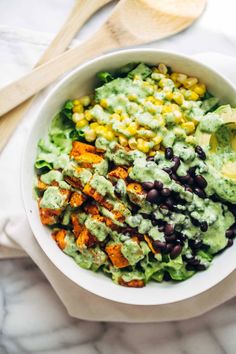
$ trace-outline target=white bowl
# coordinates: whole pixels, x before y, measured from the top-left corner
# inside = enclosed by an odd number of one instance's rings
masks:
[[[27,141],[22,161],[21,180],[24,203],[29,222],[36,239],[44,252],[52,262],[64,275],[83,288],[97,295],[118,302],[137,305],[157,305],[171,303],[183,300],[199,294],[209,289],[224,279],[236,268],[236,246],[231,247],[221,254],[215,257],[209,269],[198,273],[186,281],[173,283],[166,282],[160,283],[152,282],[143,288],[127,288],[115,284],[103,274],[82,269],[68,256],[60,250],[50,235],[50,230],[41,224],[37,205],[32,192],[33,181],[35,174],[33,166],[36,154],[38,140],[42,137],[46,136],[51,120],[60,109],[66,99],[80,96],[91,92],[96,85],[96,73],[103,70],[108,71],[116,69],[130,62],[143,62],[151,64],[156,64],[162,62],[172,67],[173,71],[182,72],[197,77],[206,84],[209,91],[216,96],[220,98],[221,102],[236,105],[236,91],[232,83],[207,66],[191,58],[177,54],[150,49],[135,49],[119,51],[99,57],[86,63],[64,77],[49,93],[42,103]]]

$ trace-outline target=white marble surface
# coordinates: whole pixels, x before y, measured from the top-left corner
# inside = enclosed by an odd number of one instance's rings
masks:
[[[116,324],[88,322],[70,318],[49,284],[40,271],[28,258],[19,260],[5,260],[0,263],[0,354],[44,353],[49,354],[59,353],[106,354],[132,354],[151,353],[170,354],[177,353],[194,354],[202,353],[215,354],[235,354],[236,350],[235,340],[236,330],[236,298],[214,310],[196,319],[173,323],[151,324]],[[215,51],[236,56],[235,0],[209,0],[208,7],[203,17],[190,29],[170,39],[151,44],[152,46],[180,51],[189,54],[206,51]],[[56,32],[71,7],[73,0],[0,0],[0,26],[22,28],[32,31],[44,32],[45,38]],[[79,37],[83,39],[100,24],[113,6],[109,6],[86,26]],[[43,48],[38,50],[31,59],[33,65]],[[14,79],[14,72],[10,72],[9,79]],[[22,66],[22,73],[28,68]]]

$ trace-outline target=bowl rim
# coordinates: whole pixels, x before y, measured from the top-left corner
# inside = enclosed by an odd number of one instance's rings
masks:
[[[187,55],[183,55],[174,51],[169,51],[152,48],[138,47],[140,48],[123,49],[114,51],[110,53],[104,54],[87,61],[66,74],[56,83],[50,86],[37,108],[35,116],[26,138],[21,158],[20,179],[21,193],[24,207],[32,232],[40,247],[46,255],[49,261],[51,261],[59,271],[78,286],[93,294],[97,295],[105,299],[120,303],[132,305],[143,305],[147,306],[158,305],[164,305],[181,302],[203,293],[217,285],[228,276],[236,269],[236,265],[224,271],[221,271],[217,279],[212,279],[204,284],[201,284],[200,290],[196,289],[181,295],[182,296],[175,296],[173,300],[159,299],[148,300],[148,303],[140,298],[136,298],[131,296],[127,298],[120,298],[120,296],[111,292],[104,293],[103,288],[97,288],[87,284],[86,280],[84,281],[78,281],[78,278],[73,277],[68,270],[63,267],[51,254],[49,255],[43,241],[38,237],[36,225],[31,215],[30,209],[30,205],[28,205],[27,192],[25,192],[24,178],[25,172],[24,166],[27,166],[26,152],[30,141],[31,132],[37,122],[41,112],[60,87],[80,71],[87,67],[103,60],[115,57],[123,54],[142,53],[153,53],[176,56],[180,59],[196,63],[215,75],[222,79],[236,92],[236,86],[226,77],[209,66],[203,63],[199,60]],[[137,288],[123,288],[133,291],[137,291]],[[58,247],[58,252],[62,252]],[[110,284],[114,284],[112,280]],[[81,269],[77,264],[76,266]]]

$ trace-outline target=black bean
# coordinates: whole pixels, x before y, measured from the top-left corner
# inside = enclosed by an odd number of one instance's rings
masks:
[[[206,194],[205,193],[202,189],[198,188],[195,188],[194,191],[195,194],[199,197],[203,199],[206,198]]]
[[[231,247],[232,246],[234,241],[232,240],[234,239],[228,239],[227,247]]]
[[[159,206],[162,212],[162,209],[165,213],[166,215],[169,210],[169,207],[167,205],[163,204],[162,204]]]
[[[176,204],[181,204],[185,201],[179,196],[181,195],[176,194],[174,197]]]
[[[166,226],[162,225],[158,227],[158,229],[160,232],[164,232],[165,227]]]
[[[204,177],[200,175],[196,175],[194,180],[197,185],[202,189],[203,189],[207,187],[207,182]]]
[[[165,155],[166,159],[170,160],[171,158],[172,160],[173,154],[173,149],[171,147],[167,147],[165,150]]]
[[[199,225],[199,221],[193,218],[191,218],[191,222],[194,226],[198,227]]]
[[[169,236],[165,235],[165,238],[166,242],[171,243],[175,242],[176,240],[176,236],[177,235],[173,234]]]
[[[166,281],[171,281],[172,279],[168,272],[165,271],[164,274],[163,279]]]
[[[206,232],[208,229],[208,225],[206,221],[204,221],[200,223],[200,229],[202,232]]]
[[[155,181],[154,183],[154,187],[158,190],[162,190],[163,188],[163,183],[160,181]]]
[[[170,196],[171,192],[172,191],[168,188],[163,188],[160,193],[161,193],[161,196],[166,197]]]
[[[188,172],[192,178],[193,177],[195,176],[196,167],[192,167],[190,168],[189,168]]]
[[[173,198],[172,197],[168,197],[165,201],[165,204],[171,209],[175,203]]]
[[[169,236],[173,234],[174,232],[174,226],[173,224],[169,224],[169,223],[165,225],[165,230],[164,228],[165,235]]]
[[[174,246],[174,247],[170,253],[170,258],[173,259],[174,259],[180,255],[182,251],[182,249],[181,245],[178,245]]]
[[[190,177],[188,181],[188,185],[191,186],[193,186],[194,182],[194,181],[193,177]]]
[[[159,192],[155,189],[151,189],[147,194],[146,198],[150,203],[154,203],[158,200],[159,196]]]
[[[162,171],[164,171],[170,175],[172,174],[172,172],[171,168],[166,167],[162,169],[164,170]]]
[[[195,268],[197,271],[201,271],[206,270],[206,267],[202,264],[198,264],[200,265],[196,265]]]
[[[185,176],[179,176],[179,178],[180,182],[184,184],[188,184],[188,183],[190,176],[188,172]]]
[[[198,145],[197,147],[196,145],[195,151],[200,159],[204,160],[206,159],[206,155],[202,148],[200,148],[202,147]]]
[[[154,248],[158,250],[158,249],[163,250],[167,249],[166,248],[166,243],[164,242],[162,242],[158,240],[154,241],[153,244]]]
[[[151,220],[153,221],[151,221],[153,226],[157,226],[158,225],[158,221],[154,219]]]
[[[174,166],[172,167],[172,171],[175,172],[176,172],[178,168],[180,165],[180,158],[178,156],[174,156],[172,159],[173,163],[174,161]]]
[[[171,252],[174,246],[172,243],[168,243],[166,246],[166,252],[169,253]]]
[[[190,271],[194,271],[195,269],[196,268],[192,265],[191,264],[187,264],[186,267],[187,270]]]
[[[192,188],[188,187],[187,186],[186,191],[187,191],[191,193],[193,193],[193,192]]]
[[[141,213],[139,214],[142,215],[143,218],[146,219],[150,219],[150,215],[149,214]]]
[[[236,206],[230,205],[230,210],[233,214],[236,218]]]
[[[230,239],[234,237],[234,233],[232,229],[228,229],[225,234],[226,237]]]
[[[173,173],[172,172],[171,177],[174,181],[178,181],[178,176],[175,174]]]
[[[187,263],[192,265],[193,266],[199,265],[200,263],[201,262],[193,257],[192,258],[187,260]]]
[[[154,157],[153,156],[149,156],[149,158],[148,156],[146,160],[149,161],[154,161]]]
[[[144,182],[143,181],[142,186],[146,191],[148,191],[154,188],[154,182]]]

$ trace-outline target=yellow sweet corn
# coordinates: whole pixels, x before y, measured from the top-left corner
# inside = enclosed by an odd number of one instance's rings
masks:
[[[131,149],[136,149],[137,147],[137,140],[135,138],[131,138],[128,140],[128,144]]]
[[[108,107],[108,103],[106,99],[102,99],[100,100],[100,104],[103,108],[107,108]]]
[[[188,89],[192,87],[193,86],[198,83],[198,79],[194,77],[190,77],[186,79],[183,83],[184,87]]]
[[[90,124],[90,128],[94,130],[96,130],[96,128],[100,125],[96,122],[94,122]]]
[[[191,90],[187,90],[184,94],[184,97],[188,100],[197,101],[199,99],[199,95],[195,92]]]
[[[184,101],[184,97],[182,93],[180,92],[174,92],[173,95],[173,99],[178,105],[182,105]]]
[[[83,113],[84,111],[84,110],[83,106],[79,103],[80,104],[75,105],[72,110],[73,110],[73,113]]]
[[[73,113],[72,117],[72,121],[75,123],[77,123],[82,120],[84,119],[84,114],[82,113]]]
[[[128,97],[129,100],[132,101],[136,101],[137,99],[137,95],[135,94],[129,94]]]
[[[116,113],[113,113],[111,116],[112,119],[115,120],[120,121],[121,119],[121,118],[120,114]]]
[[[165,75],[168,73],[168,69],[166,65],[162,63],[161,62],[158,66],[158,68],[159,72]]]
[[[84,119],[80,120],[80,121],[76,123],[76,128],[81,128],[85,127],[88,123],[89,122],[85,119]]]
[[[87,121],[91,121],[93,118],[93,117],[90,111],[88,110],[87,109],[84,113],[85,117]]]
[[[141,151],[141,152],[148,153],[150,149],[150,147],[147,141],[144,140],[140,138],[138,139],[137,140],[137,149]]]
[[[201,97],[204,96],[205,92],[206,94],[206,88],[205,84],[201,83],[199,83],[195,85],[192,88],[192,90],[196,93]]]
[[[166,91],[165,98],[170,101],[173,99],[173,95],[172,91],[168,91],[167,93]]]
[[[187,134],[190,134],[194,132],[195,130],[195,126],[193,122],[186,122],[182,124],[181,127],[185,130]]]
[[[107,131],[102,134],[104,138],[108,140],[108,141],[112,141],[115,137],[114,133],[110,130]]]
[[[84,96],[80,98],[80,101],[83,106],[86,107],[90,104],[91,100],[89,96]]]
[[[120,144],[120,145],[124,146],[124,147],[128,145],[128,141],[127,138],[123,137],[125,136],[119,135],[118,139]]]
[[[73,99],[73,104],[74,106],[79,105],[80,101],[76,99],[74,101]]]
[[[157,135],[153,138],[152,139],[152,140],[156,146],[157,145],[160,144],[163,139],[162,136],[158,135]]]
[[[85,131],[85,140],[88,142],[93,142],[96,138],[96,132],[94,130],[90,129],[89,129]]]

